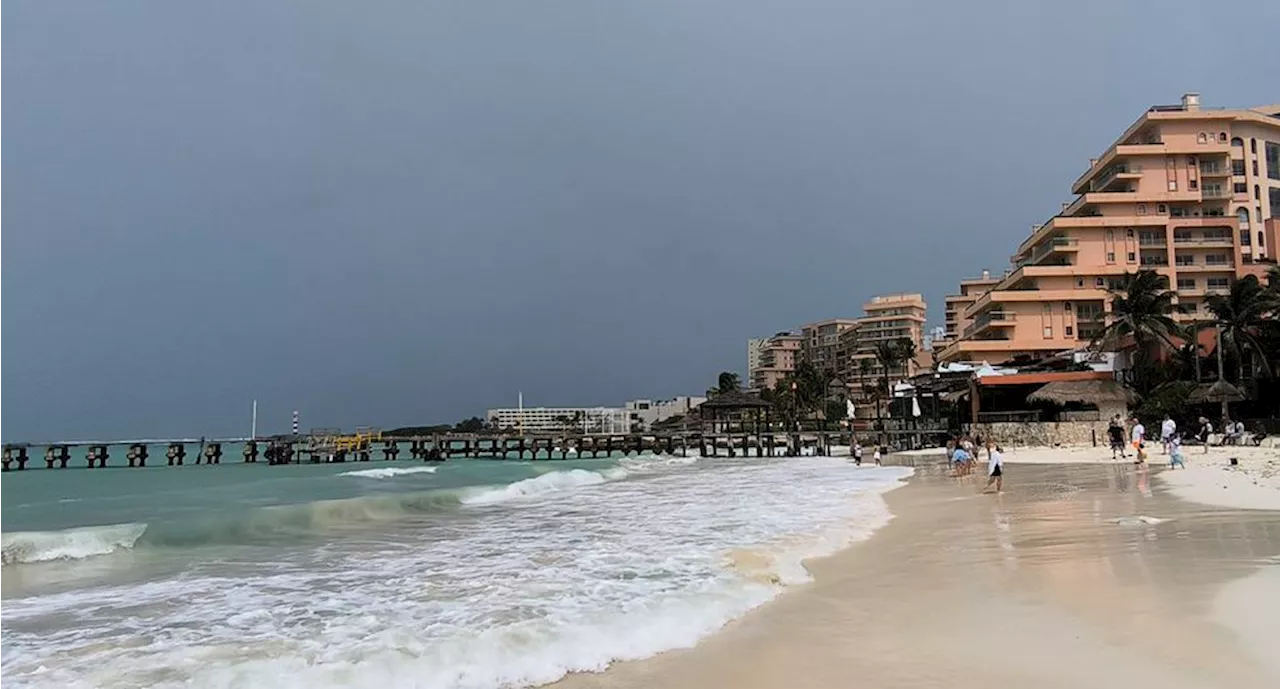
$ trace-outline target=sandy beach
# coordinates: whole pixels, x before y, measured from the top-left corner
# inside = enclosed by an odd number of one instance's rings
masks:
[[[1181,498],[1192,491],[1237,494],[1238,486],[1209,491],[1228,455],[1215,447],[1206,460],[1189,452],[1190,469],[1167,481],[1167,470],[1083,459],[1097,451],[1020,450],[1009,453],[1004,495],[980,495],[982,478],[952,479],[939,467],[922,467],[906,486],[886,495],[895,519],[872,538],[834,556],[808,563],[815,580],[734,622],[692,649],[614,665],[605,673],[572,675],[556,685],[565,688],[680,688],[929,687],[966,688],[1083,687],[1242,688],[1280,686],[1280,664],[1272,653],[1280,631],[1280,511],[1215,507]],[[1262,477],[1273,457],[1260,454],[1230,476]],[[1038,464],[1038,457],[1065,454],[1071,463]]]

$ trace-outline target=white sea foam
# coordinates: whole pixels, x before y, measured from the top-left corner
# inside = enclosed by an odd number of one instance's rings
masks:
[[[418,467],[393,467],[358,470],[339,473],[338,476],[345,476],[378,479],[382,479],[393,478],[397,476],[416,474],[429,474],[437,472],[437,467],[431,466],[420,466]]]
[[[615,662],[688,646],[808,576],[802,559],[827,554],[869,535],[891,518],[880,495],[912,471],[897,467],[855,469],[842,459],[709,460],[656,466],[625,481],[582,470],[553,471],[490,493],[488,510],[462,510],[446,518],[423,514],[323,544],[275,548],[265,560],[238,563],[211,553],[179,574],[5,600],[5,682],[28,687],[270,687],[309,689],[418,687],[423,689],[520,687],[552,682],[569,672],[600,670]]]
[[[551,493],[569,490],[580,487],[602,484],[611,478],[621,478],[626,474],[624,469],[621,474],[615,471],[607,477],[604,473],[576,469],[565,471],[552,471],[533,478],[526,479],[500,487],[478,489],[460,499],[463,504],[474,505],[486,505],[542,496]]]
[[[3,533],[2,538],[2,561],[5,565],[85,558],[113,553],[119,550],[131,548],[146,529],[146,524],[127,523],[123,524],[74,528],[55,531]]]

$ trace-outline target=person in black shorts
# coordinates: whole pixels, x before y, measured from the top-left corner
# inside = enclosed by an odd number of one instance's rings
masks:
[[[1124,458],[1127,456],[1125,452],[1125,429],[1121,417],[1117,414],[1112,419],[1108,428],[1108,434],[1110,446],[1113,454],[1113,460],[1116,459],[1116,453],[1119,452],[1120,457]]]

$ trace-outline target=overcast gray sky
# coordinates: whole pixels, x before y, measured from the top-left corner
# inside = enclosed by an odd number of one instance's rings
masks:
[[[879,292],[923,291],[939,324],[943,295],[986,266],[999,271],[1028,227],[1051,216],[1084,166],[1146,107],[1199,89],[1206,105],[1249,105],[1280,100],[1280,56],[1273,47],[1280,3],[1263,0],[1225,12],[1206,3],[1114,2],[846,2],[725,0],[476,2],[301,0],[185,3],[168,0],[9,0],[3,21],[3,431],[5,439],[243,433],[255,397],[264,431],[286,430],[291,409],[301,409],[304,426],[391,425],[451,421],[506,404],[583,405],[700,392],[724,369],[743,369],[746,339],[824,317],[857,315],[864,298]]]

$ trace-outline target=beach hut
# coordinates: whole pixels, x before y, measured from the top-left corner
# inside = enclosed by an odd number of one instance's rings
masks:
[[[1060,414],[1060,420],[1094,420],[1094,413],[1089,407],[1096,408],[1096,420],[1105,420],[1116,414],[1127,416],[1129,405],[1136,401],[1136,394],[1113,379],[1090,379],[1088,380],[1062,380],[1049,382],[1029,394],[1026,399],[1030,403],[1048,403],[1065,409]],[[1071,407],[1079,408],[1072,411]]]

